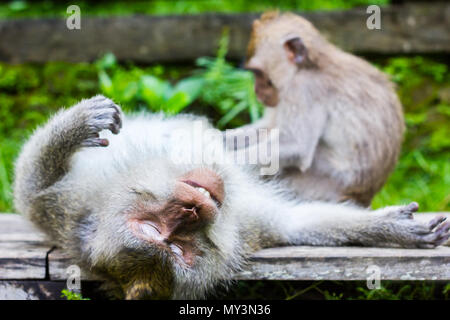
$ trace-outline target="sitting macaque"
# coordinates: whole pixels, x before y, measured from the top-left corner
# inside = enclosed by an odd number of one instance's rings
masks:
[[[233,135],[242,139],[238,141],[228,140],[229,148],[247,148],[243,138],[252,130],[264,128],[279,129],[280,170],[277,177],[300,198],[336,202],[350,201],[368,207],[374,195],[379,191],[395,166],[401,147],[404,125],[402,109],[392,84],[384,74],[365,61],[341,50],[326,40],[311,23],[299,16],[288,13],[281,15],[270,11],[254,22],[248,52],[246,67],[255,74],[255,90],[259,100],[267,106],[263,118],[253,124],[234,130]]]
[[[182,135],[180,139],[173,139],[173,135],[180,130],[188,130],[198,121],[207,122],[203,119],[185,115],[168,118],[158,115],[132,115],[124,117],[119,106],[103,96],[96,96],[57,113],[42,127],[37,129],[23,148],[16,164],[14,190],[15,205],[18,211],[26,216],[48,235],[54,244],[64,249],[85,272],[91,272],[104,279],[108,292],[118,298],[135,299],[154,298],[203,298],[219,283],[230,281],[233,273],[241,268],[250,254],[263,247],[283,245],[342,246],[349,245],[374,246],[397,246],[409,248],[433,248],[445,242],[449,237],[450,224],[442,216],[424,223],[412,218],[418,207],[416,203],[371,211],[348,204],[334,204],[315,202],[301,203],[286,196],[271,182],[261,181],[248,171],[246,166],[239,166],[211,153],[208,163],[190,161],[192,154],[197,152],[194,146],[197,142]],[[219,145],[204,146],[203,150],[224,149],[221,139],[208,139],[206,143]]]

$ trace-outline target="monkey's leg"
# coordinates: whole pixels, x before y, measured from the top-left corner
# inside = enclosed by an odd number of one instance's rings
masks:
[[[61,111],[51,118],[45,126],[38,129],[24,147],[16,165],[16,176],[14,189],[16,204],[22,212],[20,207],[27,204],[37,193],[49,187],[62,178],[69,169],[69,160],[72,154],[81,147],[94,147],[99,146],[104,147],[108,145],[108,140],[99,138],[99,132],[104,129],[108,129],[117,134],[121,127],[121,109],[112,101],[99,94],[91,99],[83,100],[69,109]]]
[[[302,245],[332,246],[355,245],[380,247],[397,246],[408,248],[433,248],[443,244],[450,238],[450,222],[444,222],[446,217],[438,217],[426,223],[413,219],[413,214],[418,208],[417,202],[404,206],[393,206],[370,212],[366,210],[355,207],[322,203],[310,203],[297,206],[294,210],[282,218],[279,232],[284,233],[288,243]]]

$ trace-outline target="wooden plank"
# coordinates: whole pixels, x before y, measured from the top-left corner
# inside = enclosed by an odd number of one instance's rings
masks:
[[[440,247],[432,250],[410,249],[365,248],[355,247],[285,247],[265,249],[255,254],[250,260],[248,267],[234,278],[240,280],[366,280],[370,274],[367,269],[373,265],[379,268],[381,280],[450,280],[450,247]]]
[[[71,264],[70,257],[61,250],[58,249],[51,252],[48,257],[49,275],[51,280],[65,280],[68,278],[67,269]],[[97,277],[93,275],[89,274],[84,270],[81,270],[81,280],[102,280]]]
[[[0,241],[0,279],[44,279],[46,274],[46,258],[49,247],[44,245],[40,242],[24,241],[23,242],[19,241]]]
[[[44,234],[39,231],[29,222],[21,216],[16,214],[0,214],[0,279],[44,279],[46,274],[46,257],[50,247],[44,243]]]
[[[376,248],[346,247],[303,247],[287,247],[263,249],[252,256],[246,268],[235,275],[234,279],[239,280],[366,280],[368,276],[368,266],[378,266],[382,280],[450,280],[450,247],[440,247],[436,249],[398,249]],[[49,255],[49,261],[50,279],[55,280],[63,280],[67,278],[66,270],[70,263],[69,258],[57,249]],[[99,279],[82,273],[82,280],[97,280]]]
[[[259,14],[205,14],[201,15],[167,16],[160,17],[139,15],[119,17],[86,17],[82,15],[80,30],[67,30],[65,19],[60,18],[46,19],[20,19],[0,21],[0,61],[13,63],[28,62],[45,62],[51,60],[57,60],[77,62],[84,61],[92,61],[107,52],[112,52],[121,60],[130,60],[143,63],[188,61],[203,56],[212,56],[216,53],[218,41],[224,27],[228,27],[230,31],[230,39],[229,58],[240,59],[244,58],[252,22]],[[450,53],[450,20],[448,16],[450,3],[410,3],[399,6],[381,7],[381,30],[370,30],[365,26],[368,15],[363,7],[345,11],[308,12],[300,13],[311,21],[333,42],[344,49],[358,53],[381,53],[388,54],[411,53]]]
[[[0,214],[0,242],[13,241],[28,241],[43,242],[45,238],[45,235],[34,227],[31,222],[25,219],[20,215],[16,214]]]
[[[0,281],[0,300],[64,300],[61,296],[61,292],[65,287],[65,282],[47,281]]]

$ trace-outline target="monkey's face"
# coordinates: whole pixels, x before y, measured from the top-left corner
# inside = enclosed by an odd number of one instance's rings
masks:
[[[134,190],[137,196],[136,203],[128,213],[128,226],[136,237],[170,257],[177,263],[187,266],[192,266],[195,261],[195,257],[202,254],[197,242],[205,230],[214,220],[219,211],[224,199],[224,187],[222,179],[217,173],[210,169],[200,168],[190,171],[176,178],[170,195],[161,201],[153,193]]]
[[[223,154],[223,134],[214,129],[202,118],[184,117],[168,120],[155,116],[143,121],[142,117],[125,118],[121,134],[103,133],[110,141],[109,147],[100,150],[84,149],[76,155],[72,172],[77,175],[102,177],[106,179],[88,179],[90,187],[98,183],[98,188],[104,190],[105,201],[97,201],[98,207],[93,213],[93,225],[91,239],[87,242],[85,251],[89,257],[88,264],[97,268],[104,268],[111,278],[120,278],[126,288],[134,288],[133,282],[138,280],[148,284],[156,291],[172,291],[174,295],[200,297],[212,282],[221,279],[226,279],[240,250],[240,215],[248,206],[247,191],[252,185],[246,173],[236,167],[228,153]],[[208,161],[196,161],[197,154],[208,157]],[[190,292],[178,291],[188,287]],[[218,136],[212,138],[214,131]]]
[[[279,96],[279,92],[291,86],[292,78],[303,69],[310,68],[315,66],[313,59],[314,50],[309,50],[313,43],[320,41],[320,36],[313,26],[307,21],[300,17],[292,15],[284,15],[280,16],[276,13],[270,12],[263,15],[260,20],[255,20],[253,24],[252,32],[247,52],[247,60],[246,67],[255,74],[255,90],[259,100],[268,106],[274,106],[278,104]]]
[[[254,89],[259,101],[265,105],[271,107],[273,107],[277,105],[279,101],[278,98],[278,91],[275,87],[270,79],[265,72],[260,69],[252,68],[246,68],[253,73],[255,78],[255,84]]]

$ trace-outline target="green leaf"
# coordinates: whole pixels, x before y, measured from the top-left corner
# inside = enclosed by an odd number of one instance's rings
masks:
[[[176,92],[171,98],[166,101],[163,111],[169,114],[176,114],[178,113],[186,107],[191,102],[190,98],[187,93],[183,92]]]
[[[151,110],[155,111],[159,111],[163,109],[165,99],[164,95],[171,89],[169,83],[150,75],[146,75],[141,77],[140,82],[140,95],[143,100],[147,103]]]
[[[176,84],[174,88],[174,92],[178,93],[179,92],[185,92],[189,98],[189,103],[190,103],[196,99],[199,95],[201,91],[205,84],[205,80],[199,77],[191,77],[193,78],[188,78],[180,81]]]
[[[437,108],[438,112],[444,115],[449,116],[450,116],[450,105],[445,104],[441,104],[437,106]]]
[[[405,114],[405,119],[408,125],[416,125],[425,122],[427,118],[427,113],[425,112],[423,113],[415,113],[417,114],[409,113]]]
[[[10,10],[15,11],[21,11],[27,9],[28,5],[25,1],[20,0],[10,1],[9,6]]]
[[[117,65],[117,61],[115,55],[111,53],[106,53],[102,58],[97,61],[96,60],[96,65],[100,70],[109,69],[115,68]]]
[[[137,95],[139,88],[139,86],[137,82],[130,82],[126,87],[124,90],[122,94],[122,99],[120,100],[127,102],[125,101],[130,101]]]
[[[102,70],[99,73],[99,77],[100,87],[103,93],[104,93],[107,95],[108,95],[112,94],[113,90],[113,84],[110,78],[106,72]]]
[[[79,293],[68,290],[67,289],[63,289],[61,292],[61,297],[64,298],[64,297],[68,300],[90,300],[89,298],[85,298]]]
[[[145,75],[141,77],[141,83],[143,88],[147,90],[151,91],[156,95],[160,97],[163,97],[170,89],[170,84],[166,81],[160,79],[154,76],[149,75]]]
[[[241,112],[246,109],[247,106],[244,101],[242,101],[239,103],[234,107],[218,121],[217,126],[220,128],[222,128],[235,117]]]

